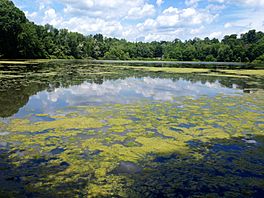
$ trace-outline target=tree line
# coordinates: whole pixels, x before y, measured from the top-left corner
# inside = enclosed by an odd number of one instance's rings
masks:
[[[207,61],[230,62],[256,62],[254,63],[264,62],[264,33],[260,31],[251,30],[246,33],[239,36],[237,34],[227,35],[221,40],[205,38],[204,39],[196,38],[184,41],[177,39],[173,41],[134,42],[126,41],[125,39],[109,38],[105,37],[101,34],[91,35],[86,36],[80,33],[68,31],[67,29],[58,29],[48,24],[43,26],[34,24],[28,20],[23,12],[14,5],[12,1],[8,0],[0,0],[0,58],[48,58],[69,59],[73,58],[78,59],[86,58],[116,60],[131,60],[135,59],[146,60],[166,60],[189,61]]]

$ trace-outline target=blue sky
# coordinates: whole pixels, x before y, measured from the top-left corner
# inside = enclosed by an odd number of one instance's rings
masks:
[[[239,34],[243,33],[251,29],[256,29],[259,31],[264,31],[264,0],[13,0],[16,6],[23,10],[28,18],[38,24],[51,24],[58,28],[66,28],[72,31],[80,32],[86,35],[100,33],[106,36],[112,37],[123,38],[133,41],[174,40],[176,37],[183,40],[198,37],[222,38],[224,34],[230,34],[234,33]]]

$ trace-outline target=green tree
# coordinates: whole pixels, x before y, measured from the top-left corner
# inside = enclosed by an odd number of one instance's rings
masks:
[[[231,49],[228,45],[222,44],[219,49],[218,52],[217,61],[224,62],[228,62],[232,61],[233,53]]]
[[[252,62],[254,63],[264,63],[264,54],[256,58],[257,59]]]
[[[11,2],[13,1],[5,0],[0,0],[0,53],[3,57],[8,58],[17,58],[21,57],[19,53],[18,44],[19,46],[18,35],[22,33],[23,29],[23,25],[27,23],[28,21],[25,16],[25,15],[22,11],[15,7],[15,5]]]
[[[108,38],[100,34],[85,36],[76,32],[71,32],[66,29],[57,29],[51,25],[47,24],[43,26],[32,23],[26,18],[24,13],[20,10],[9,0],[0,0],[0,58],[71,58],[118,59],[122,60],[131,59],[168,59],[190,61],[196,60],[205,61],[217,61],[228,62],[232,61],[243,62],[262,62],[264,51],[264,33],[254,30],[250,30],[246,33],[239,36],[235,34],[227,35],[220,42],[217,38],[211,40],[207,37],[203,39],[195,38],[191,40],[183,41],[176,39],[172,41],[134,42],[129,42],[124,39]]]
[[[205,61],[212,62],[218,61],[217,60],[213,55],[207,55],[205,59]]]
[[[21,32],[17,37],[18,47],[19,56],[25,58],[41,58],[45,56],[43,53],[44,47],[40,41],[39,40],[36,29],[35,25],[31,23],[25,23],[21,24],[21,26],[22,31]]]

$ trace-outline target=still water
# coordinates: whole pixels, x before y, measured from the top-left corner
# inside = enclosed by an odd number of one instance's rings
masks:
[[[90,63],[83,61],[57,61],[36,65],[0,65],[0,196],[9,197],[206,197],[262,197],[264,193],[264,99],[264,79],[263,70],[254,71],[250,70],[233,70],[198,68],[186,68],[160,67],[149,64],[130,66],[106,62]]]

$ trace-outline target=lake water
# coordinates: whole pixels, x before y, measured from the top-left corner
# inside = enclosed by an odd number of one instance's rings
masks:
[[[264,193],[264,90],[264,70],[226,70],[227,64],[210,67],[208,65],[191,68],[189,63],[173,65],[160,65],[156,63],[144,64],[140,62],[130,65],[125,62],[54,61],[49,63],[34,65],[0,65],[0,196],[9,197],[206,197],[262,197]]]

